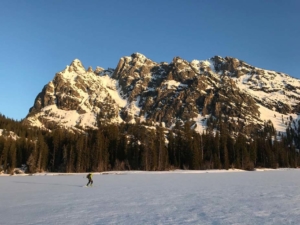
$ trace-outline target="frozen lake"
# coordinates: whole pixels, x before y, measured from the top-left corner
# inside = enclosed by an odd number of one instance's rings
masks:
[[[300,224],[300,170],[285,170],[254,172],[191,172],[179,172],[160,173],[150,172],[128,173],[120,175],[108,175],[94,174],[94,184],[92,188],[82,187],[88,182],[84,174],[61,176],[44,175],[40,176],[0,176],[0,225],[7,225],[27,224],[34,225],[47,225],[70,224],[74,225],[97,224],[126,224],[130,225],[161,224],[243,224],[286,224]]]

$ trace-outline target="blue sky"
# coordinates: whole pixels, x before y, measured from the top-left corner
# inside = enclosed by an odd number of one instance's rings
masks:
[[[133,0],[112,0],[106,1],[102,0],[71,0],[31,1],[1,0],[0,5],[0,112],[6,116],[18,120],[25,118],[36,97],[45,85],[54,78],[56,72],[63,70],[75,58],[80,59],[86,68],[100,66],[106,68],[110,67],[115,68],[120,58],[138,52],[157,62],[165,61],[170,62],[176,55],[189,61],[196,59],[202,60],[218,55],[223,57],[229,56],[238,58],[254,66],[286,73],[300,79],[299,54],[300,46],[299,42],[300,38],[300,0],[250,0],[215,0],[211,1],[207,0],[153,0],[149,1]]]

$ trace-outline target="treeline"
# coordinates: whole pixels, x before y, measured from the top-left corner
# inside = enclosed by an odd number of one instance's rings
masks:
[[[143,124],[101,125],[98,130],[90,130],[80,133],[76,133],[61,129],[57,129],[50,132],[24,126],[19,122],[0,116],[0,129],[6,130],[0,138],[0,169],[10,173],[14,168],[26,165],[29,173],[46,171],[53,172],[86,172],[91,171],[98,172],[112,170],[144,170],[151,171],[177,169],[222,169],[237,168],[251,170],[257,167],[271,168],[286,167],[298,167],[299,154],[293,144],[296,134],[289,129],[286,136],[281,136],[277,141],[274,137],[276,131],[268,125],[256,135],[250,138],[240,134],[234,137],[225,123],[218,122],[219,131],[214,133],[212,129],[207,129],[204,133],[200,134],[190,129],[191,124],[187,123],[182,126],[177,126],[171,131],[158,125],[155,129]],[[8,130],[13,131],[17,138],[9,134]]]

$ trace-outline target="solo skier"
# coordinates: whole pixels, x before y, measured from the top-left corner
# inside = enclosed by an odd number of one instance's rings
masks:
[[[89,185],[92,186],[93,182],[92,178],[93,174],[91,173],[90,172],[87,176],[88,182],[86,186],[88,187]]]

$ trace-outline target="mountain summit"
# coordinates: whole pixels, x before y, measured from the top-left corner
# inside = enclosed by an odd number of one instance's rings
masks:
[[[90,66],[86,71],[80,60],[76,59],[62,71],[57,73],[52,81],[47,84],[38,95],[24,122],[29,125],[51,130],[57,127],[61,127],[73,129],[97,129],[99,123],[145,123],[149,126],[154,125],[160,125],[170,129],[187,124],[190,128],[200,132],[208,128],[219,129],[219,125],[213,122],[218,118],[230,126],[232,132],[241,132],[247,135],[257,132],[265,126],[273,126],[278,132],[285,132],[287,127],[297,128],[300,97],[300,81],[286,74],[252,66],[237,58],[215,56],[206,60],[194,60],[189,62],[179,57],[174,57],[170,63],[163,62],[157,63],[139,53],[135,53],[130,56],[122,57],[115,69],[104,69],[98,66],[94,72]]]

